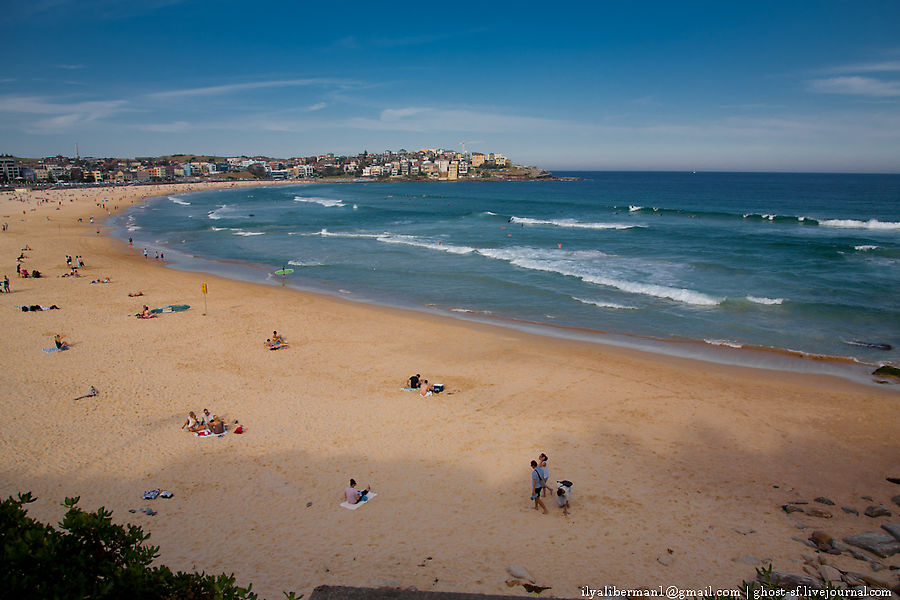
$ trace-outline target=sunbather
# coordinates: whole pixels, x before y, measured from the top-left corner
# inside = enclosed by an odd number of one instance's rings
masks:
[[[61,338],[61,334],[57,333],[54,338],[55,345],[58,350],[66,350],[70,347],[68,343]]]
[[[213,419],[207,423],[207,429],[213,434],[221,434],[225,432],[225,426],[224,421],[218,418],[218,416],[213,416]]]
[[[345,488],[344,493],[345,500],[350,504],[356,504],[360,502],[364,502],[367,500],[367,496],[371,486],[367,486],[365,490],[361,491],[357,490],[355,480],[351,478],[349,482],[349,487]]]
[[[191,432],[197,432],[203,429],[203,428],[197,420],[195,413],[191,410],[186,421],[181,428]]]
[[[142,296],[144,295],[142,291],[138,291],[136,292],[132,292],[128,294],[130,298],[131,297],[137,297]]]

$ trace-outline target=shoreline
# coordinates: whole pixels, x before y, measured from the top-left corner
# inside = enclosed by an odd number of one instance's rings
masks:
[[[519,319],[513,316],[491,316],[463,309],[439,308],[432,304],[417,305],[371,294],[356,295],[346,290],[313,285],[311,279],[302,283],[288,283],[286,287],[301,293],[318,294],[359,304],[412,311],[434,316],[501,327],[540,336],[581,341],[618,348],[625,348],[663,357],[681,358],[714,364],[818,376],[833,376],[869,387],[875,386],[900,392],[898,382],[880,380],[871,374],[878,366],[894,364],[889,360],[870,362],[851,355],[830,355],[778,347],[760,346],[736,342],[719,342],[702,338],[665,338],[621,332],[607,331]],[[169,247],[170,256],[181,257],[187,264],[178,265],[178,258],[165,262],[168,268],[181,271],[212,275],[235,281],[263,285],[277,285],[266,265],[245,261],[190,254]],[[109,228],[108,235],[126,242],[130,235],[123,221]],[[144,203],[163,198],[165,194],[145,198]],[[261,280],[252,276],[266,272],[266,277]],[[259,182],[256,187],[266,187],[267,182]],[[278,182],[282,185],[293,185],[295,182]],[[343,183],[357,183],[353,179]]]
[[[794,571],[805,548],[790,538],[799,534],[778,506],[823,495],[863,511],[860,496],[869,495],[887,506],[898,491],[884,476],[896,476],[895,391],[825,377],[733,367],[537,335],[448,317],[357,303],[312,293],[164,268],[85,222],[105,193],[88,190],[66,202],[24,205],[0,200],[11,229],[0,234],[0,252],[10,263],[26,242],[32,247],[25,266],[45,271],[44,280],[10,278],[13,293],[0,295],[0,324],[4,329],[0,367],[6,375],[0,407],[8,416],[0,442],[0,493],[35,492],[29,515],[55,524],[63,497],[79,495],[85,511],[107,506],[116,521],[141,525],[170,568],[233,573],[265,598],[279,598],[283,589],[307,594],[317,585],[413,585],[422,590],[526,594],[505,584],[509,564],[528,567],[550,596],[577,597],[580,585],[732,587],[755,574],[743,555],[772,559],[777,569]],[[528,462],[541,451],[550,455],[551,478],[576,482],[569,518],[547,500],[547,517],[530,508]],[[244,425],[248,433],[203,440],[179,430],[187,411],[206,407]],[[837,512],[829,522],[793,515],[836,536],[878,526],[878,521]],[[337,506],[349,476],[379,495],[356,512]],[[446,386],[445,393],[425,399],[399,388],[415,372]],[[132,317],[142,306],[190,303],[191,310],[144,321]],[[81,279],[60,278],[66,254],[84,256],[87,266]],[[262,343],[274,328],[285,335],[292,348],[269,353]],[[58,331],[74,346],[65,353],[43,354]],[[59,304],[60,311],[22,313],[14,304]],[[169,500],[144,501],[142,491],[157,488],[174,491]],[[91,384],[101,391],[96,399],[76,400]],[[159,512],[153,517],[127,512],[146,505]],[[204,311],[200,283],[209,284],[208,309]],[[90,285],[89,280],[109,276],[112,284]]]

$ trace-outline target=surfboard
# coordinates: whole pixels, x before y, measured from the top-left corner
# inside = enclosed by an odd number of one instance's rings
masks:
[[[164,307],[153,309],[149,312],[157,314],[166,313],[180,312],[188,309],[191,307],[188,305],[170,305]]]
[[[281,269],[274,272],[276,274],[282,274],[280,275],[293,273],[295,271],[292,269]]]

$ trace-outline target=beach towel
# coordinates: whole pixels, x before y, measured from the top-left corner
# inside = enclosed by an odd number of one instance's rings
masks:
[[[216,434],[208,430],[198,431],[193,434],[197,437],[222,437],[229,432],[227,429],[221,434]]]
[[[67,350],[70,348],[66,347],[60,348],[53,347],[49,348],[41,349],[46,353],[50,353]]]
[[[355,504],[350,504],[349,502],[345,501],[340,504],[340,506],[350,510],[355,510],[360,507],[366,504],[373,498],[378,495],[376,493],[370,492],[367,495],[367,500],[358,502]]]

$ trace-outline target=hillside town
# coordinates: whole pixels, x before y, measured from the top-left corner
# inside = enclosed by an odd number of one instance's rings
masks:
[[[503,154],[434,149],[384,151],[377,153],[363,152],[354,156],[338,156],[330,154],[282,159],[259,156],[220,157],[177,154],[159,157],[113,158],[78,157],[77,148],[75,158],[60,155],[41,158],[20,158],[9,155],[0,155],[0,183],[8,185],[50,185],[62,183],[149,183],[219,179],[258,179],[285,180],[319,178],[339,178],[359,180],[384,180],[389,179],[434,180],[535,179],[552,177],[551,173],[538,168],[513,165]]]

